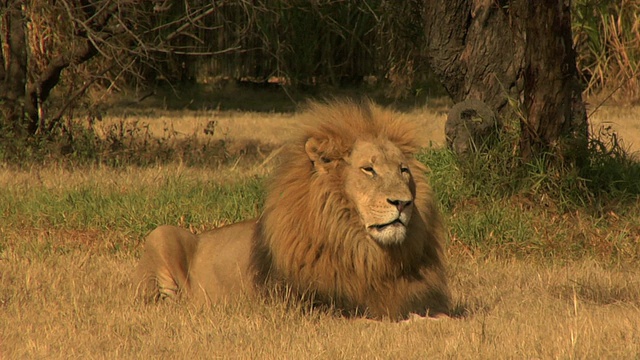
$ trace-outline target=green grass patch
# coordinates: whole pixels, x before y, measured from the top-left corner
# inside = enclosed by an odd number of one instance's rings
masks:
[[[10,228],[67,229],[82,230],[91,229],[123,231],[135,236],[141,236],[160,224],[173,224],[201,229],[210,227],[216,224],[229,223],[256,216],[263,199],[263,191],[262,179],[253,177],[229,184],[221,184],[183,177],[178,174],[168,174],[156,184],[143,184],[122,189],[117,186],[101,187],[89,180],[83,185],[53,190],[40,187],[11,187],[0,189],[0,211],[3,215],[0,226]]]
[[[637,261],[640,257],[640,165],[618,142],[614,133],[600,134],[590,140],[586,164],[580,168],[558,166],[544,155],[528,163],[520,161],[514,153],[515,138],[508,133],[494,146],[461,159],[447,149],[431,149],[419,154],[418,158],[429,167],[429,178],[446,220],[452,246],[483,255],[555,257],[564,258],[596,257],[611,262]]]
[[[518,156],[519,133],[515,128],[502,133],[495,144],[464,157],[458,157],[451,151],[444,149],[432,149],[419,154],[419,159],[431,168],[430,175],[433,186],[445,208],[450,208],[458,202],[471,197],[491,201],[517,196],[524,196],[538,203],[550,205],[562,211],[589,210],[606,211],[607,205],[634,202],[640,195],[640,162],[630,154],[621,142],[617,134],[608,127],[590,136],[583,162],[579,165],[563,163],[550,154],[543,154],[527,162],[521,160]]]

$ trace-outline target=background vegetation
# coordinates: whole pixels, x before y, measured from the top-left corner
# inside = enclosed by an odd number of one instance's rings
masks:
[[[638,103],[640,93],[640,2],[632,0],[608,1],[579,0],[573,2],[574,40],[578,53],[577,62],[586,84],[586,89],[589,94],[605,97],[611,96],[622,102]]]
[[[325,90],[369,84],[368,91],[376,98],[410,98],[413,102],[444,94],[435,82],[421,45],[423,34],[420,2],[360,1],[249,1],[239,0],[218,2],[169,0],[133,6],[127,2],[97,2],[93,7],[64,0],[49,6],[47,1],[34,0],[25,3],[8,1],[0,10],[4,49],[12,46],[9,28],[14,7],[20,6],[19,20],[24,22],[27,77],[28,98],[40,99],[27,109],[29,121],[16,128],[4,110],[0,130],[2,158],[41,159],[34,151],[55,152],[54,156],[78,152],[102,151],[112,144],[97,144],[90,126],[107,114],[115,98],[124,91],[127,105],[138,105],[150,97],[179,98],[183,101],[163,101],[162,106],[216,108],[221,102],[192,100],[199,94],[224,93],[228,84],[234,83],[286,92],[291,101],[298,102],[306,96],[327,94]],[[637,0],[604,1],[598,0],[573,1],[573,32],[579,70],[589,95],[596,101],[612,98],[624,104],[639,101],[640,32],[639,5]],[[1,72],[3,97],[0,108],[9,109],[12,97],[5,92],[14,82],[8,67]],[[3,58],[6,63],[17,55],[8,53]],[[29,137],[20,135],[28,127]],[[48,146],[52,140],[61,146]]]

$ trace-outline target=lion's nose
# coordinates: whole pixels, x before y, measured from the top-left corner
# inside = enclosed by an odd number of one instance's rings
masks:
[[[407,207],[412,205],[412,201],[410,200],[399,200],[387,199],[387,202],[393,205],[397,208],[399,212],[401,212]]]

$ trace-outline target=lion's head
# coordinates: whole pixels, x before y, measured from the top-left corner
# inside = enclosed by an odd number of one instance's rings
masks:
[[[333,304],[349,313],[363,312],[373,317],[403,318],[411,313],[444,312],[448,306],[448,293],[442,256],[442,225],[424,175],[424,167],[413,157],[418,148],[414,125],[400,120],[396,114],[368,102],[357,103],[345,101],[328,104],[310,104],[302,133],[284,156],[271,185],[255,239],[254,252],[260,281],[275,281],[290,287],[295,291],[312,294],[317,301]]]
[[[407,227],[411,219],[415,194],[415,188],[409,166],[410,160],[392,143],[386,140],[380,141],[358,140],[354,145],[352,151],[344,159],[344,193],[352,201],[369,236],[383,245],[401,244],[405,239],[407,234]],[[309,157],[318,156],[313,152],[309,152]],[[311,138],[306,144],[315,141]]]

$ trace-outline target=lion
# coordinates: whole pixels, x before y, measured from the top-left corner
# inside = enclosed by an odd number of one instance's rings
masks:
[[[338,310],[342,314],[374,319],[402,320],[416,316],[447,316],[450,304],[443,247],[444,229],[432,192],[424,174],[426,169],[414,156],[418,148],[415,124],[399,119],[397,114],[368,101],[335,100],[328,102],[313,102],[308,105],[299,134],[283,153],[267,191],[264,208],[259,218],[225,226],[197,235],[178,227],[164,225],[153,230],[146,238],[145,249],[136,271],[136,283],[141,294],[148,300],[185,295],[199,303],[221,302],[240,296],[268,296],[286,289],[287,294]]]

